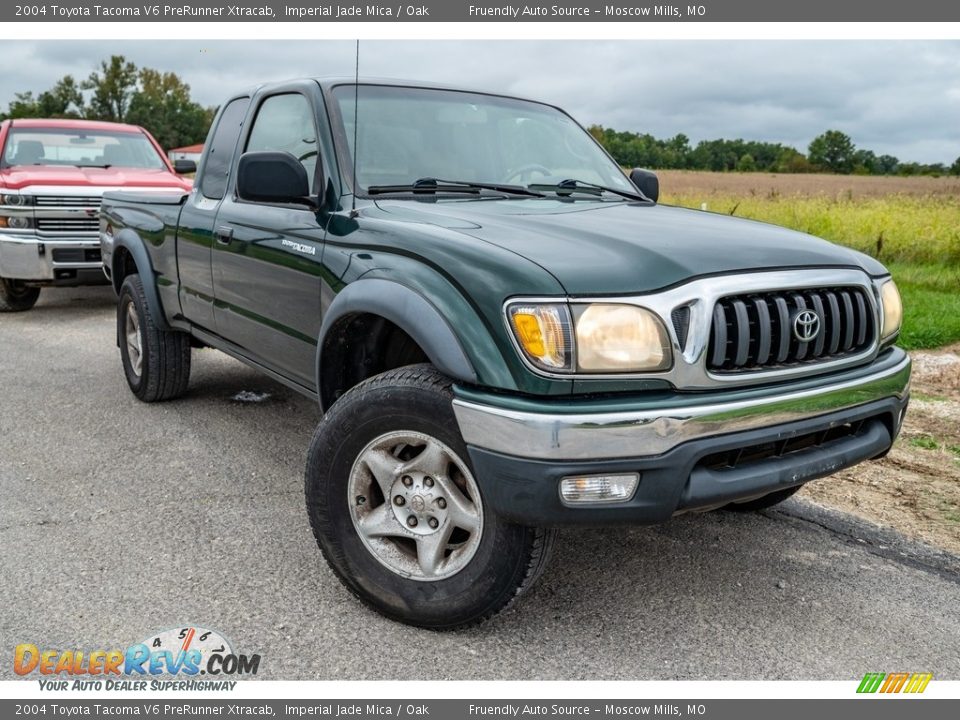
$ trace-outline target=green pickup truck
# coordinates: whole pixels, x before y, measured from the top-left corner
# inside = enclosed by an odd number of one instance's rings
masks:
[[[628,176],[579,124],[557,107],[513,97],[411,83],[309,79],[266,85],[232,96],[222,105],[208,138],[193,190],[166,194],[107,193],[100,221],[103,267],[119,296],[117,338],[125,376],[134,395],[146,402],[174,399],[188,390],[192,346],[216,347],[318,402],[324,414],[309,448],[305,480],[306,505],[313,532],[332,570],[357,597],[392,619],[444,630],[475,624],[502,610],[529,588],[544,568],[557,527],[661,523],[684,511],[766,508],[792,495],[803,483],[887,453],[901,427],[909,395],[910,359],[895,345],[903,315],[899,295],[886,269],[868,256],[768,224],[659,205],[657,176],[639,169]]]

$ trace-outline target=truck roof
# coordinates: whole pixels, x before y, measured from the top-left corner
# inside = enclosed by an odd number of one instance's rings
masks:
[[[291,78],[284,81],[259,84],[242,92],[234,93],[231,97],[242,94],[259,92],[286,85],[291,82],[306,80],[312,80],[319,84],[324,92],[338,85],[351,85],[355,84],[421,88],[448,90],[523,99],[510,93],[494,92],[488,89],[466,87],[453,84],[394,78],[341,76],[322,76],[320,77],[311,77]]]
[[[15,119],[10,121],[10,126],[18,128],[83,130],[139,133],[144,131],[138,126],[111,122],[74,119]]]

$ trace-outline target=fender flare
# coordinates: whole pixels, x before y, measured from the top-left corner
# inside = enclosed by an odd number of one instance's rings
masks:
[[[369,278],[354,281],[338,294],[324,315],[317,347],[316,372],[316,386],[319,397],[323,370],[322,357],[326,338],[331,328],[343,317],[356,314],[374,314],[389,320],[409,334],[439,371],[455,379],[471,383],[477,382],[476,372],[459,339],[448,321],[433,304],[415,290],[396,281],[379,278]]]
[[[122,248],[132,256],[142,283],[148,306],[154,321],[161,330],[171,330],[164,313],[157,288],[156,278],[149,255],[140,237],[132,230],[124,229],[115,237],[111,260],[111,277],[115,291],[119,294],[122,282],[118,280],[117,265],[118,251]]]

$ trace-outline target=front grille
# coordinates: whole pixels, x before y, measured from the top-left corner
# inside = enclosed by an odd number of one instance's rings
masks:
[[[35,196],[35,202],[36,206],[43,207],[82,207],[99,208],[103,199],[98,196]]]
[[[61,263],[99,263],[101,260],[101,251],[97,248],[57,248],[52,251],[52,258],[54,262]]]
[[[698,466],[717,472],[728,471],[764,461],[783,457],[809,449],[821,449],[833,443],[855,437],[861,433],[867,421],[860,420],[805,434],[782,440],[767,442],[712,454],[705,457],[699,461]]]
[[[95,217],[85,217],[81,218],[37,218],[35,222],[38,230],[42,232],[87,232],[96,233],[99,229],[99,220]]]
[[[709,370],[720,373],[732,373],[755,370],[772,369],[826,361],[860,353],[873,345],[875,332],[872,307],[864,291],[857,287],[835,287],[758,293],[725,297],[718,301],[714,308],[707,362]],[[794,330],[797,315],[811,309],[819,319],[819,331],[808,343],[799,340]]]

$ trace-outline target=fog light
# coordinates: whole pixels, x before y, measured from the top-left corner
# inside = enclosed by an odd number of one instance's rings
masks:
[[[562,499],[565,504],[585,504],[626,502],[631,499],[637,487],[639,480],[639,475],[635,473],[566,477],[561,480],[560,491]]]

